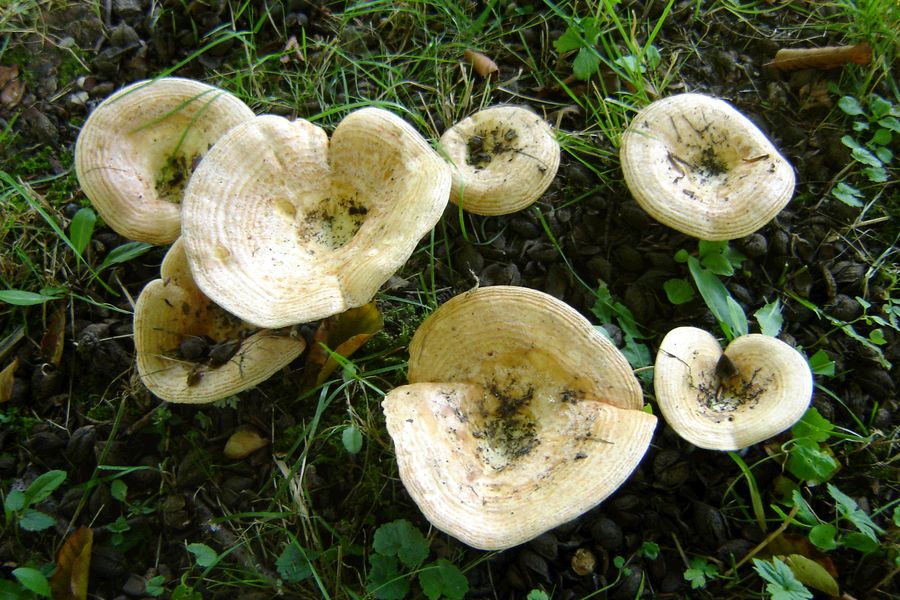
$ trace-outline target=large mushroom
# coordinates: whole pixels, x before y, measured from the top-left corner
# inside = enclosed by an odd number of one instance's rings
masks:
[[[383,109],[367,108],[350,113],[335,129],[330,142],[322,129],[305,120],[291,121],[274,115],[260,116],[231,130],[214,146],[190,179],[183,206],[184,238],[191,269],[200,288],[221,307],[249,322],[272,328],[320,319],[368,303],[382,284],[407,260],[420,239],[437,223],[449,199],[450,170],[424,138],[402,119]]]
[[[508,214],[525,208],[533,203],[546,191],[557,172],[560,159],[560,147],[549,124],[538,115],[525,108],[506,105],[481,110],[451,127],[442,135],[440,143],[454,165],[450,200],[469,212],[490,216]]]
[[[138,372],[144,385],[161,399],[178,403],[207,403],[232,395],[261,383],[301,354],[305,347],[304,339],[287,331],[276,331],[261,329],[237,319],[210,301],[195,285],[188,266],[180,237],[168,251],[161,267],[161,278],[147,284],[136,301],[134,320],[134,335]]]
[[[92,112],[82,128],[75,146],[75,167],[78,180],[84,192],[109,226],[124,237],[159,245],[171,243],[179,236],[182,192],[194,166],[221,135],[235,125],[253,118],[254,112],[240,100],[226,91],[197,81],[179,78],[163,78],[138,82],[123,88],[106,99]]]
[[[681,437],[701,448],[719,450],[737,450],[769,438],[789,428],[801,418],[810,403],[813,385],[812,373],[805,358],[790,346],[774,337],[752,334],[736,337],[723,351],[717,340],[706,331],[692,327],[679,327],[670,331],[662,341],[655,364],[654,385],[657,401],[664,418]]]
[[[589,510],[617,489],[629,476],[647,450],[657,419],[642,410],[642,391],[624,356],[578,312],[550,295],[525,288],[498,286],[477,289],[453,298],[436,310],[417,330],[410,345],[409,384],[390,391],[382,402],[388,431],[394,442],[402,483],[432,525],[474,547],[484,549],[501,549],[520,544]]]
[[[788,203],[793,193],[795,178],[791,165],[755,125],[724,100],[690,92],[652,102],[635,116],[621,138],[620,157],[625,180],[636,201],[656,220],[683,233],[705,240],[728,240],[746,236],[764,226]]]

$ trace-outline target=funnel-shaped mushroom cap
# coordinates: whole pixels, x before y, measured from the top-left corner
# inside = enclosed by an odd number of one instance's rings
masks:
[[[163,78],[133,84],[117,92],[102,102],[90,115],[79,134],[75,151],[75,166],[78,179],[84,192],[110,227],[126,238],[156,244],[169,244],[179,236],[182,192],[194,165],[221,136],[232,127],[254,117],[252,110],[241,101],[225,91],[196,81],[178,78]]]
[[[793,193],[795,179],[792,167],[758,128],[726,101],[699,94],[680,94],[653,102],[636,115],[622,136],[620,154],[625,180],[636,201],[656,220],[683,233],[705,240],[729,240],[749,235],[770,221],[789,201]]]
[[[654,384],[657,401],[665,419],[680,436],[698,447],[717,450],[737,450],[767,439],[789,428],[802,417],[811,400],[813,380],[811,371],[804,357],[788,345],[773,337],[757,334],[744,335],[734,339],[723,352],[717,340],[706,331],[691,327],[679,327],[669,332],[663,340],[657,356],[654,374]]]
[[[650,443],[657,419],[642,411],[641,389],[624,356],[579,313],[547,294],[524,288],[499,286],[478,289],[455,297],[435,311],[418,329],[410,345],[409,384],[392,390],[383,401],[387,427],[395,445],[400,477],[414,501],[433,525],[477,549],[501,549],[520,544],[587,511],[617,489],[634,470]]]
[[[199,287],[220,306],[245,320],[266,327],[279,327],[324,318],[369,302],[381,285],[408,259],[420,238],[435,225],[448,201],[450,181],[449,168],[419,134],[401,118],[381,109],[368,108],[352,112],[336,127],[330,143],[322,129],[304,120],[291,121],[277,116],[261,116],[230,131],[213,148],[190,179],[184,202],[184,239],[191,267]]]
[[[144,384],[152,392],[164,400],[183,403],[207,403],[232,395],[261,383],[301,354],[305,347],[303,337],[292,337],[289,333],[256,328],[235,318],[211,302],[194,284],[180,238],[168,251],[161,268],[162,278],[150,282],[142,291],[135,306],[134,333],[138,372]]]
[[[548,123],[539,116],[524,108],[513,106],[499,106],[480,111],[456,124],[444,133],[439,141],[454,164],[451,201],[460,205],[464,210],[481,215],[502,215],[520,210],[532,204],[546,191],[556,174],[560,159],[560,148]]]

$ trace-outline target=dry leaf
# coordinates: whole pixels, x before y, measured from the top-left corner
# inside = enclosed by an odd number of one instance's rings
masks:
[[[383,319],[374,302],[371,302],[363,306],[351,309],[322,321],[317,330],[306,359],[302,386],[308,388],[323,383],[339,364],[323,346],[323,344],[334,353],[346,358],[350,356],[374,334],[383,328]]]
[[[41,339],[40,346],[41,355],[44,360],[52,364],[56,367],[60,366],[64,347],[65,335],[65,305],[60,305],[54,312],[51,317],[47,327]]]
[[[19,78],[19,67],[15,65],[11,67],[0,66],[0,105],[8,108],[12,108],[20,102],[24,94],[25,86],[25,82]]]
[[[499,71],[497,64],[487,56],[481,53],[468,49],[464,51],[464,58],[468,63],[472,65],[477,75],[483,78],[487,78],[494,77]]]
[[[228,459],[237,460],[245,458],[254,452],[268,445],[269,441],[253,429],[245,428],[236,431],[231,435],[226,443],[224,450],[224,454]]]
[[[50,584],[54,600],[85,600],[87,596],[89,572],[93,535],[92,529],[82,526],[68,536],[60,550],[57,561],[56,570],[51,578]]]
[[[852,46],[838,46],[817,48],[795,49],[782,49],[777,52],[773,60],[764,66],[784,71],[804,69],[818,69],[823,70],[839,68],[849,63],[863,65],[868,64],[872,58],[872,49],[868,43],[863,43]]]
[[[10,401],[14,384],[14,374],[18,366],[18,356],[9,365],[0,372],[0,404]]]
[[[304,58],[296,37],[292,35],[288,40],[283,51],[285,54],[279,59],[283,63],[287,63],[294,59],[298,62],[304,62]],[[288,54],[288,52],[292,52],[293,57]]]

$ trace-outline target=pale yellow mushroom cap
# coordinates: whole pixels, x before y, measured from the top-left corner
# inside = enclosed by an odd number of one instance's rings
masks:
[[[504,215],[523,209],[535,202],[547,189],[556,175],[560,159],[560,147],[549,124],[539,116],[527,109],[515,106],[498,106],[479,111],[448,129],[439,142],[454,165],[451,201],[461,206],[466,211],[481,215]]]
[[[648,448],[657,419],[642,410],[641,389],[624,356],[577,311],[545,293],[525,288],[499,286],[478,289],[455,297],[436,310],[416,332],[410,345],[409,384],[390,391],[383,402],[387,428],[394,442],[401,480],[414,501],[435,527],[478,549],[501,549],[520,544],[591,509],[626,481]]]
[[[737,450],[762,441],[786,430],[798,421],[806,411],[812,397],[813,377],[807,361],[800,353],[776,338],[758,334],[741,335],[730,342],[724,354],[736,371],[730,372],[717,368],[723,353],[718,341],[706,331],[691,327],[679,327],[669,332],[664,338],[657,355],[654,376],[656,398],[665,419],[680,436],[698,447],[716,450]]]
[[[78,179],[83,191],[106,222],[114,231],[129,239],[161,245],[170,243],[179,236],[182,192],[194,165],[228,129],[255,116],[252,110],[237,98],[221,89],[192,80],[177,78],[162,78],[132,84],[111,95],[92,112],[82,127],[75,147],[75,166]]]
[[[161,268],[161,278],[150,282],[142,291],[136,303],[134,318],[134,335],[138,372],[143,383],[152,392],[164,400],[181,403],[207,403],[232,395],[261,383],[301,354],[305,347],[303,338],[276,331],[259,329],[230,315],[210,301],[196,286],[191,277],[180,237],[168,251]],[[207,339],[239,345],[235,354],[222,364],[188,360],[178,352],[182,342],[189,338]]]
[[[795,182],[794,169],[753,123],[725,101],[700,94],[690,93],[671,96],[651,103],[635,116],[621,138],[620,157],[625,180],[636,201],[657,221],[688,235],[710,241],[735,239],[749,235],[769,222],[791,200]]]
[[[216,144],[193,175],[186,190],[183,210],[185,247],[198,286],[220,306],[250,323],[273,328],[324,318],[369,302],[382,284],[408,259],[420,239],[435,226],[449,200],[450,170],[424,138],[402,119],[382,109],[366,108],[350,113],[336,128],[330,141],[322,129],[304,120],[291,121],[272,115],[260,116],[231,130]]]

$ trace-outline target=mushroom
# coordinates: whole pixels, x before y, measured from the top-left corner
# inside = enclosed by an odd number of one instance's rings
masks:
[[[394,442],[400,477],[412,498],[433,526],[478,549],[501,549],[520,544],[589,510],[613,492],[627,479],[647,450],[657,419],[642,410],[642,391],[624,356],[580,314],[562,302],[540,291],[517,287],[497,286],[477,289],[451,299],[426,319],[416,332],[410,345],[409,384],[390,391],[383,401],[387,429]]]
[[[330,142],[322,129],[305,120],[292,121],[273,115],[260,116],[229,131],[212,149],[190,179],[183,206],[184,237],[189,263],[199,287],[217,304],[248,322],[272,328],[325,318],[368,303],[379,288],[409,257],[420,239],[437,223],[448,201],[450,182],[449,168],[423,138],[407,122],[383,109],[365,108],[349,114],[335,129]]]
[[[508,214],[525,208],[533,203],[546,191],[556,174],[560,159],[560,147],[548,123],[531,111],[518,106],[497,106],[477,112],[447,130],[440,139],[441,145],[454,165],[451,201],[472,213],[490,216]]]
[[[807,362],[801,354],[785,343],[773,337],[757,334],[742,335],[732,340],[723,353],[717,340],[706,331],[691,327],[679,327],[669,332],[662,341],[655,363],[654,382],[656,398],[665,419],[680,436],[698,447],[716,450],[737,450],[767,439],[789,428],[802,417],[812,399],[813,377]]]
[[[625,180],[636,201],[656,220],[685,234],[709,241],[728,240],[749,235],[771,220],[789,201],[793,192],[795,179],[792,167],[758,128],[726,101],[690,92],[652,102],[635,116],[621,138],[620,157]]]
[[[183,78],[162,78],[134,83],[120,90],[102,102],[90,115],[84,124],[76,142],[75,165],[77,177],[84,192],[110,227],[126,238],[160,245],[171,243],[179,234],[182,192],[194,165],[220,136],[233,126],[254,117],[252,110],[236,97],[216,87]]]
[[[134,337],[139,377],[149,390],[164,400],[180,403],[207,403],[232,395],[261,383],[301,354],[305,348],[305,339],[290,332],[261,329],[237,319],[214,304],[196,287],[189,269],[180,237],[168,251],[161,267],[161,278],[150,282],[142,291],[136,303],[134,318]]]

